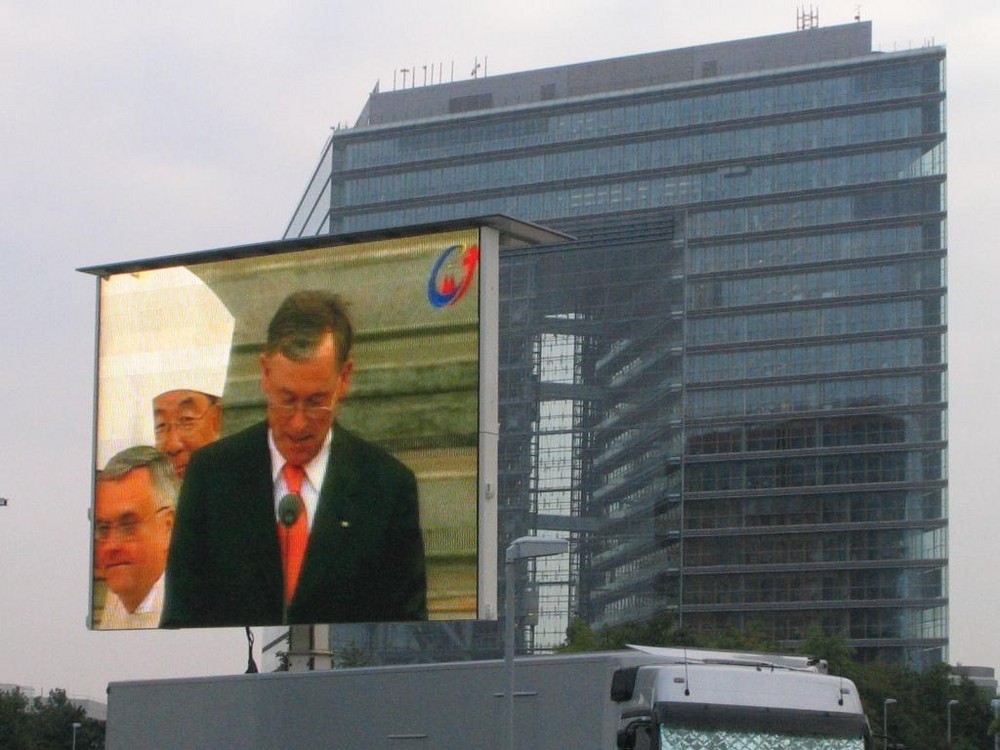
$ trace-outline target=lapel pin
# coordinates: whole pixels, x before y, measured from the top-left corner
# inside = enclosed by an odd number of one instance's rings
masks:
[[[349,521],[345,519],[341,519],[339,523],[341,528],[348,528],[350,525],[350,521]]]

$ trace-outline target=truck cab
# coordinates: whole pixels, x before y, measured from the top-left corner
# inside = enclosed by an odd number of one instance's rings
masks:
[[[610,697],[620,705],[619,749],[640,750],[667,748],[674,750],[783,750],[794,747],[809,750],[872,750],[871,734],[856,687],[850,680],[826,674],[826,664],[802,657],[676,649],[644,649],[648,653],[663,656],[665,663],[632,667],[616,671]]]

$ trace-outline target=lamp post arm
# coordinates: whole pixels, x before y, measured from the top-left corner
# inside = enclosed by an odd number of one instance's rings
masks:
[[[505,668],[507,680],[506,697],[507,729],[507,747],[511,750],[515,750],[514,718],[515,660],[514,628],[515,610],[515,585],[514,566],[518,560],[561,554],[569,550],[568,540],[561,538],[524,536],[514,540],[505,550]]]
[[[506,693],[507,735],[507,746],[509,750],[514,750],[514,670],[515,648],[514,640],[515,636],[514,619],[514,571],[515,561],[508,559],[505,563],[505,610],[504,615],[505,623],[505,671],[507,679]]]

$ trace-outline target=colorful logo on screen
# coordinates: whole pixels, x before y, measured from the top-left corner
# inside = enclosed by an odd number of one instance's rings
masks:
[[[428,281],[428,297],[432,306],[441,308],[453,305],[462,299],[472,284],[479,261],[479,249],[477,245],[453,245],[446,248],[438,257],[433,264]]]

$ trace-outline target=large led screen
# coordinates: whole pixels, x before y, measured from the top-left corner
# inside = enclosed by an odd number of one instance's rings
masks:
[[[160,261],[105,269],[98,280],[99,292],[91,628],[107,630],[359,622],[474,619],[495,610],[482,601],[480,459],[483,425],[480,400],[480,229],[326,246],[283,243],[184,256],[172,266]]]

